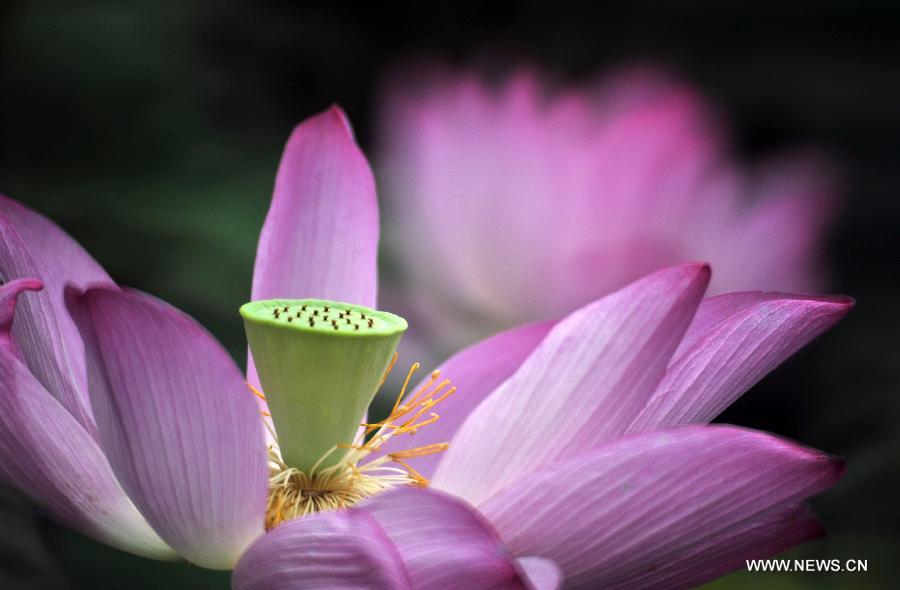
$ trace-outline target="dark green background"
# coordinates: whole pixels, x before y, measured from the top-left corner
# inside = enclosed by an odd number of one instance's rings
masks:
[[[897,211],[900,83],[897,2],[686,1],[682,2],[504,2],[392,3],[390,7],[265,1],[155,2],[12,0],[0,6],[0,91],[2,95],[0,190],[49,215],[75,236],[119,281],[155,293],[188,311],[213,331],[240,360],[244,338],[235,310],[248,296],[254,250],[283,143],[294,123],[336,101],[347,109],[363,146],[371,152],[377,80],[395,62],[425,55],[462,63],[474,59],[514,63],[521,57],[553,69],[563,79],[576,80],[623,59],[649,59],[669,65],[700,85],[732,118],[737,153],[749,158],[780,148],[811,143],[828,147],[846,166],[848,184],[845,207],[830,242],[829,258],[834,270],[833,290],[858,297],[858,307],[844,323],[769,377],[723,416],[724,421],[771,430],[848,458],[848,476],[814,503],[831,529],[830,537],[790,553],[797,556],[869,559],[868,575],[736,574],[715,584],[715,588],[889,588],[898,584],[900,420],[897,320]],[[0,588],[226,588],[228,576],[185,565],[156,563],[124,555],[39,518],[24,500],[4,491],[0,513]]]

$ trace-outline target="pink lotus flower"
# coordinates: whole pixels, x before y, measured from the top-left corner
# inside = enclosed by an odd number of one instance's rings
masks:
[[[711,273],[704,263],[662,269],[555,322],[507,331],[457,354],[441,368],[462,391],[443,403],[440,420],[412,421],[389,432],[413,434],[418,450],[451,441],[443,455],[398,452],[407,436],[383,436],[383,445],[347,469],[351,477],[391,459],[406,458],[434,489],[396,485],[349,508],[287,519],[265,532],[283,471],[267,472],[267,450],[258,409],[236,365],[211,335],[185,314],[145,294],[117,287],[85,251],[49,220],[9,199],[0,200],[0,385],[0,468],[5,479],[30,496],[57,520],[124,550],[160,559],[180,557],[207,568],[234,568],[234,588],[506,588],[685,587],[711,579],[742,565],[744,559],[771,555],[822,533],[803,501],[835,484],[843,469],[839,460],[763,433],[706,423],[785,358],[836,323],[851,308],[851,300],[753,292],[702,299]],[[361,304],[374,304],[378,214],[371,174],[342,113],[335,108],[298,126],[287,145],[260,243],[254,276],[253,297],[322,297]],[[441,388],[434,375],[391,414],[432,406]]]
[[[831,217],[834,175],[820,159],[808,155],[781,156],[751,170],[730,161],[720,122],[694,90],[650,71],[629,70],[585,88],[564,88],[552,93],[539,74],[528,69],[494,85],[470,73],[457,74],[430,70],[408,72],[388,84],[381,121],[379,169],[393,225],[387,237],[399,263],[398,302],[427,332],[418,337],[452,350],[513,325],[561,316],[658,268],[689,260],[709,260],[714,270],[712,294],[751,289],[812,292],[822,285],[820,259],[824,229]]]

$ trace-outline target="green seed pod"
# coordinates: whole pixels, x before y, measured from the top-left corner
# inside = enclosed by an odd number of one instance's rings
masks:
[[[240,308],[251,352],[276,430],[282,457],[287,464],[308,473],[316,466],[321,469],[338,463],[347,451],[339,449],[320,461],[334,446],[353,443],[363,417],[379,386],[407,324],[404,319],[393,314],[351,304],[316,299],[286,300],[251,301]]]

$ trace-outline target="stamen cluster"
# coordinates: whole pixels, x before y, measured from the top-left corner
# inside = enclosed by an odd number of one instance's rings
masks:
[[[448,443],[437,443],[384,454],[364,463],[365,459],[374,454],[390,439],[398,435],[413,435],[421,428],[433,423],[439,419],[439,415],[430,410],[457,391],[447,379],[440,380],[440,371],[434,371],[429,378],[409,400],[403,402],[410,380],[419,367],[417,362],[410,369],[390,414],[383,421],[362,424],[356,441],[352,444],[336,445],[318,461],[308,473],[284,464],[276,444],[269,447],[270,487],[265,523],[266,528],[270,529],[285,521],[317,512],[351,507],[366,498],[397,485],[427,486],[429,481],[407,463],[408,459],[442,452],[448,447]],[[319,468],[329,456],[342,450],[345,454],[338,463],[325,468]],[[382,380],[382,385],[396,362],[396,353]],[[253,389],[255,394],[265,400],[262,393]]]

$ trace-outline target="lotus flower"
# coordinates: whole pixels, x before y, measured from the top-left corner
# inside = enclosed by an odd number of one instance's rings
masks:
[[[722,575],[752,557],[768,556],[822,533],[804,500],[834,485],[842,471],[841,461],[761,432],[705,424],[767,372],[845,315],[850,299],[748,292],[702,299],[711,274],[706,264],[685,264],[660,270],[553,323],[525,325],[459,352],[408,394],[402,393],[387,419],[368,424],[350,440],[320,440],[359,422],[358,400],[372,398],[371,387],[354,385],[381,373],[403,319],[374,310],[378,219],[372,176],[342,113],[336,107],[298,126],[287,144],[257,254],[252,303],[243,309],[255,365],[247,381],[214,338],[185,314],[148,295],[115,285],[91,257],[51,221],[9,199],[0,200],[0,383],[0,465],[4,478],[35,500],[51,517],[114,546],[148,557],[184,559],[209,568],[234,568],[234,588],[507,588],[686,587]],[[290,463],[322,443],[332,447],[308,470]],[[305,351],[293,364],[278,359],[287,349]],[[451,376],[460,392],[453,394],[443,376]]]
[[[559,317],[654,270],[688,260],[709,260],[715,270],[711,294],[751,289],[814,292],[824,281],[819,257],[834,195],[833,168],[811,153],[778,156],[753,169],[730,162],[719,121],[695,91],[656,72],[627,69],[592,87],[551,90],[539,73],[526,69],[495,85],[472,73],[452,74],[434,70],[402,72],[387,85],[381,121],[379,165],[392,225],[388,238],[399,264],[395,302],[416,321],[422,344],[452,350],[521,323]]]

